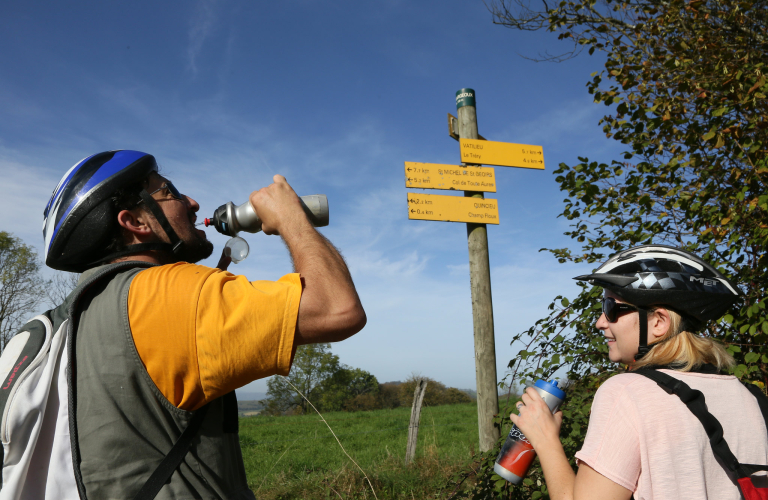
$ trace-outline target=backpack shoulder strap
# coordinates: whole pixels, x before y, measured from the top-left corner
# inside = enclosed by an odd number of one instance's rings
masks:
[[[0,417],[5,414],[5,410],[9,399],[14,389],[24,373],[38,357],[43,349],[50,341],[52,330],[48,317],[37,316],[21,327],[17,334],[7,343],[0,357],[0,374],[2,378],[0,388]],[[4,461],[4,447],[0,444],[0,469]],[[0,474],[0,488],[2,488],[2,474]]]
[[[756,385],[749,383],[743,383],[746,387],[753,395],[756,399],[766,424],[766,428],[768,431],[768,397]]]
[[[12,338],[4,348],[0,362],[0,372],[3,376],[2,383],[0,387],[0,415],[3,414],[10,393],[22,374],[39,354],[51,333],[50,326],[45,324],[41,317],[35,317],[19,329],[18,333]]]
[[[158,466],[134,498],[134,500],[153,500],[183,460],[190,448],[194,439],[197,435],[210,405],[205,405],[196,411],[180,436],[164,459]]]
[[[647,369],[641,369],[631,372],[649,378],[655,382],[668,393],[677,395],[693,414],[702,424],[708,436],[713,452],[728,470],[741,478],[742,471],[740,471],[741,465],[731,451],[723,436],[723,428],[719,421],[708,411],[703,393],[697,390],[692,389],[682,381],[659,371]]]

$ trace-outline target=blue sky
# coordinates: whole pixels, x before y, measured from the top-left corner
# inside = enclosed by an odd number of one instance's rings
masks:
[[[559,264],[540,248],[567,245],[567,221],[558,218],[564,197],[551,174],[560,162],[575,164],[579,155],[606,162],[618,157],[623,148],[605,138],[597,122],[607,108],[593,103],[585,88],[590,73],[602,69],[601,59],[584,55],[560,64],[536,63],[521,56],[568,49],[548,33],[520,33],[495,25],[483,1],[281,1],[53,2],[9,0],[0,4],[0,207],[5,215],[0,227],[42,250],[42,211],[61,175],[81,158],[108,149],[135,149],[152,153],[175,184],[200,202],[202,218],[226,201],[243,202],[251,191],[269,183],[276,172],[285,176],[299,194],[325,193],[329,199],[332,224],[322,231],[341,249],[350,267],[368,315],[368,325],[359,335],[332,347],[344,363],[370,371],[381,381],[402,380],[414,371],[460,388],[475,388],[472,323],[465,224],[407,220],[403,161],[458,164],[458,143],[447,135],[447,113],[456,114],[454,94],[464,86],[476,89],[479,132],[490,140],[543,145],[546,171],[496,167],[500,216],[500,226],[488,226],[499,377],[516,352],[509,339],[544,315],[553,296],[577,292],[571,278],[588,268]],[[291,270],[287,252],[277,237],[246,235],[252,250],[247,260],[229,269],[253,279],[276,279]],[[219,251],[228,238],[208,230]],[[265,381],[258,381],[244,390],[264,392]]]

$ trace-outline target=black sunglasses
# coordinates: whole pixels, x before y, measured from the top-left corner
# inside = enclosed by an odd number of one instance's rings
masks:
[[[610,322],[614,322],[618,319],[619,315],[628,312],[640,310],[637,307],[629,304],[619,303],[612,297],[603,297],[602,302],[602,311],[606,318]]]
[[[181,201],[185,201],[185,197],[178,190],[173,184],[173,183],[169,181],[165,181],[161,187],[154,191],[148,194],[151,196],[156,193],[165,189],[168,190],[172,198],[177,199]]]

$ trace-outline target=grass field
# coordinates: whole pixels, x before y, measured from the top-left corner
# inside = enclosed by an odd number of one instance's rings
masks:
[[[468,464],[477,447],[478,437],[476,404],[471,403],[422,408],[416,462],[410,466],[403,466],[411,408],[348,413],[338,412],[323,414],[346,450],[365,472],[372,482],[378,498],[433,498],[446,487],[455,472]],[[327,427],[317,415],[273,417],[257,416],[240,418],[240,440],[249,484],[258,498],[273,499],[314,498],[373,498],[369,487],[356,467],[345,455]]]

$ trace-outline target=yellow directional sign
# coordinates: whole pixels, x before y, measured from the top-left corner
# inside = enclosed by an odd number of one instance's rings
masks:
[[[496,192],[496,186],[494,169],[490,167],[466,166],[410,162],[405,162],[405,172],[406,188],[413,188],[456,190],[487,192]]]
[[[543,150],[541,146],[468,139],[460,139],[461,161],[467,163],[540,169],[544,169]]]
[[[470,222],[490,224],[499,224],[499,220],[497,200],[466,197],[407,193],[409,219],[416,220],[427,220],[461,222]]]

